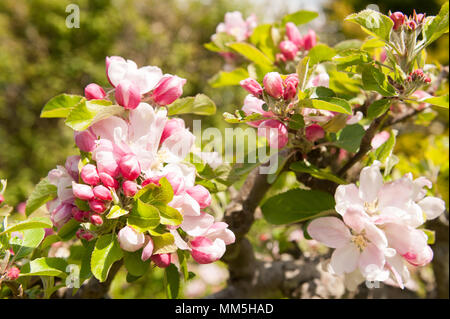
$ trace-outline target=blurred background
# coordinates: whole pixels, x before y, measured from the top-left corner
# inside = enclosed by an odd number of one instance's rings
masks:
[[[166,73],[176,74],[187,79],[184,91],[185,96],[204,92],[216,102],[218,109],[217,115],[202,119],[202,127],[215,126],[223,129],[227,125],[222,119],[223,112],[240,108],[246,92],[238,87],[212,89],[207,81],[222,68],[224,62],[220,56],[205,49],[202,45],[209,41],[218,23],[222,22],[226,11],[240,10],[246,18],[251,12],[257,14],[259,22],[272,22],[287,13],[302,9],[319,11],[320,16],[304,28],[315,28],[321,41],[331,45],[349,38],[364,38],[364,34],[353,25],[341,22],[349,14],[375,4],[384,14],[389,10],[412,14],[412,9],[432,15],[436,15],[444,0],[384,0],[380,2],[361,0],[334,1],[330,0],[297,0],[293,1],[257,0],[52,0],[0,0],[0,177],[9,180],[5,200],[11,205],[16,206],[25,201],[36,183],[58,164],[64,163],[66,157],[75,153],[72,130],[64,125],[63,120],[39,118],[40,110],[49,99],[60,93],[83,94],[83,87],[92,82],[108,87],[105,73],[104,56],[119,55],[133,60],[139,65],[157,65]],[[441,196],[448,202],[448,121],[436,128],[437,136],[427,140],[420,139],[424,132],[415,130],[399,141],[396,151],[403,161],[399,171],[412,171],[416,174],[434,175]],[[139,298],[163,297],[161,272],[148,273],[152,280],[141,278],[138,285],[129,286],[125,281],[123,273],[119,275],[113,286],[112,297]],[[220,287],[226,278],[226,272],[219,276],[218,264],[196,270],[203,275],[185,292],[188,297],[200,296]],[[447,65],[449,41],[447,34],[429,49],[428,60]],[[80,7],[80,28],[67,28],[65,22],[67,15],[66,6],[72,3]]]

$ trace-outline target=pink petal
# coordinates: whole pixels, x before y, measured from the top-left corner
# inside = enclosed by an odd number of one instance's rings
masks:
[[[324,244],[329,247],[334,248],[342,247],[348,243],[351,239],[351,234],[349,230],[341,220],[335,217],[323,217],[315,219],[308,225],[307,229],[310,236],[314,239]]]

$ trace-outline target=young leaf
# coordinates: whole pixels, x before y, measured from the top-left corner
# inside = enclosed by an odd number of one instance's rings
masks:
[[[305,86],[308,82],[308,78],[309,64],[310,58],[307,56],[300,61],[299,62],[296,67],[296,72],[298,76],[299,82],[298,86],[301,91],[303,91]]]
[[[381,100],[377,100],[371,104],[368,108],[368,118],[372,120],[373,119],[377,118],[386,112],[389,108],[392,102],[388,99],[379,99]]]
[[[74,219],[71,219],[59,229],[58,234],[61,240],[66,241],[70,240],[71,239],[75,236],[77,230],[79,229],[80,223]]]
[[[295,162],[290,165],[290,169],[297,172],[306,173],[310,174],[310,175],[319,179],[324,179],[332,181],[338,184],[346,184],[346,181],[341,179],[333,174],[320,169],[309,163],[305,163],[304,161],[297,161],[299,162]]]
[[[428,18],[426,21],[422,34],[425,42],[424,46],[427,46],[440,37],[444,34],[449,32],[449,3],[447,0],[442,6],[437,16]]]
[[[286,23],[291,22],[297,25],[305,24],[309,22],[318,17],[318,13],[316,12],[304,10],[301,10],[287,15],[282,18],[282,25],[284,26]]]
[[[323,212],[333,209],[335,205],[333,196],[325,192],[314,190],[306,190],[297,188],[274,196],[265,201],[261,208],[264,218],[271,224],[279,225],[297,222],[309,219]]]
[[[155,204],[155,207],[157,207],[159,211],[160,215],[160,223],[164,225],[166,225],[177,226],[181,224],[183,220],[183,216],[182,215],[178,210],[167,205],[161,204]]]
[[[207,96],[203,94],[198,94],[194,97],[187,97],[178,99],[171,104],[167,106],[168,110],[168,115],[171,116],[181,114],[214,115],[216,111],[216,106],[214,102]]]
[[[159,210],[154,206],[150,204],[144,203],[141,199],[137,199],[130,214],[129,214],[127,223],[131,226],[142,232],[152,229],[156,227],[160,224],[160,219]]]
[[[111,219],[116,219],[129,213],[128,211],[124,209],[117,205],[114,205],[110,210],[106,216],[106,218]]]
[[[379,93],[383,96],[388,96],[386,97],[395,96],[396,92],[393,86],[389,83],[387,78],[385,74],[380,70],[371,64],[367,64],[363,67],[362,74],[362,80],[364,89],[369,90],[375,91]]]
[[[272,61],[262,52],[251,44],[241,42],[238,42],[234,43],[228,44],[228,47],[232,49],[254,63],[263,66],[271,67],[273,65],[273,61]]]
[[[153,255],[154,254],[172,253],[177,250],[177,246],[175,244],[174,236],[170,233],[164,233],[159,236],[154,236],[152,237],[154,245]]]
[[[47,179],[42,179],[35,187],[33,191],[28,199],[26,203],[26,207],[25,212],[27,217],[36,210],[47,202],[53,199],[57,196],[57,187],[49,182]]]
[[[86,100],[83,96],[65,94],[61,94],[55,97],[54,97],[49,101],[47,103],[42,110],[40,116],[42,118],[65,118],[69,114],[72,109],[78,105]]]
[[[41,228],[51,228],[53,225],[49,218],[45,217],[35,217],[18,223],[7,228],[2,232],[1,231],[0,235],[13,232],[26,230],[30,229]]]
[[[45,236],[45,232],[43,228],[37,228],[33,229],[23,230],[23,239],[20,245],[12,245],[15,253],[14,258],[17,260],[22,258],[28,255],[41,243]]]
[[[165,277],[164,275],[167,297],[170,299],[177,299],[179,295],[180,287],[180,276],[177,268],[174,264],[170,264],[166,269],[165,267]]]
[[[422,103],[427,103],[444,108],[449,108],[449,96],[447,93],[447,95],[435,97],[433,97],[422,99],[419,101]]]
[[[312,108],[331,111],[341,113],[348,114],[352,114],[352,109],[350,105],[346,100],[338,98],[332,97],[331,98],[309,99],[305,99],[300,101],[299,105],[303,107]]]
[[[394,23],[389,17],[371,9],[367,9],[360,12],[349,15],[345,20],[350,21],[356,23],[360,25],[364,31],[371,35],[379,38],[389,43],[391,31],[393,27]]]
[[[337,52],[336,50],[324,44],[318,44],[315,46],[309,51],[308,56],[310,59],[310,65],[314,65],[318,63],[331,60],[336,54]]]
[[[341,132],[338,139],[335,143],[335,145],[348,151],[352,153],[356,152],[359,148],[363,137],[365,133],[364,128],[359,124],[354,124],[345,127]]]
[[[249,74],[247,70],[243,68],[237,68],[232,71],[229,72],[221,71],[211,78],[208,82],[211,87],[215,88],[219,87],[228,86],[239,85],[241,80],[243,80],[249,77]]]
[[[63,258],[49,257],[42,257],[33,260],[26,264],[21,268],[20,276],[55,276],[63,278],[67,276],[66,269],[68,264]]]
[[[91,259],[91,269],[92,273],[100,282],[104,282],[107,278],[110,269],[113,263],[119,260],[123,257],[123,253],[120,247],[115,234],[107,234],[99,237],[95,244],[95,247]]]
[[[86,129],[93,124],[103,119],[110,117],[110,116],[123,114],[125,110],[122,106],[116,105],[112,105],[111,101],[101,100],[92,100],[88,101],[84,101],[71,110],[67,117],[65,122],[68,126],[77,131],[81,131]]]
[[[136,277],[139,277],[143,275],[149,270],[150,266],[150,259],[144,262],[141,258],[141,254],[142,254],[141,250],[139,250],[135,252],[129,252],[125,251],[124,254],[124,264],[128,272],[132,275]]]

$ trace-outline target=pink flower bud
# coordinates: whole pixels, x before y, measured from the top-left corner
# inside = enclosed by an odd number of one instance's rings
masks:
[[[295,24],[291,22],[287,22],[289,23],[286,23],[286,34],[289,40],[293,42],[298,48],[302,48],[303,46],[303,39],[300,33],[300,32]]]
[[[271,96],[277,99],[283,96],[283,81],[279,73],[277,72],[270,72],[265,75],[265,76],[263,80],[264,88],[267,93]]]
[[[225,243],[222,239],[217,239],[213,241],[207,237],[199,236],[190,241],[192,249],[191,254],[194,260],[200,264],[208,264],[216,261],[220,259],[223,255],[225,251]]]
[[[105,203],[101,200],[95,199],[91,199],[93,200],[89,200],[89,206],[91,210],[97,213],[103,213],[106,209],[107,208]]]
[[[94,194],[92,189],[91,186],[83,184],[79,184],[74,182],[72,182],[72,187],[74,196],[82,200],[89,200],[94,198]]]
[[[162,268],[167,268],[171,263],[171,255],[169,254],[163,253],[165,254],[156,254],[151,256],[151,261],[153,261],[157,267]]]
[[[131,154],[126,154],[128,155],[123,156],[120,161],[119,164],[119,168],[121,173],[123,177],[129,180],[135,180],[140,175],[141,171],[139,163],[135,155]]]
[[[1,193],[0,195],[0,203],[1,205],[4,201],[4,197]]]
[[[167,121],[164,127],[164,129],[161,136],[160,142],[161,144],[170,136],[176,132],[185,129],[185,125],[184,120],[183,120],[179,118],[172,118]]]
[[[92,224],[96,226],[101,226],[103,224],[103,220],[101,216],[97,214],[92,214],[94,215],[91,215],[89,219]]]
[[[146,236],[147,243],[143,249],[141,257],[142,260],[145,261],[149,259],[152,255],[153,254],[154,244],[152,239],[150,236]]]
[[[80,174],[82,179],[85,183],[90,185],[93,186],[97,185],[100,181],[100,179],[96,166],[91,164],[86,164],[82,169]]]
[[[106,94],[102,87],[94,83],[92,83],[88,85],[84,88],[85,96],[88,100],[97,99],[104,99],[106,96]]]
[[[114,85],[111,81],[109,77],[108,70],[109,72],[109,67],[112,61],[124,61],[125,63],[125,59],[119,56],[113,56],[109,57],[106,57],[105,59],[106,71],[106,75],[109,82],[113,87]]]
[[[180,97],[183,92],[183,87],[186,82],[186,80],[177,76],[169,75],[164,75],[161,79],[152,93],[152,97],[154,101],[158,104],[162,106],[170,104]]]
[[[307,51],[313,48],[316,44],[317,39],[316,38],[316,33],[312,30],[310,29],[307,34],[303,38],[303,46],[304,50],[308,50]]]
[[[142,182],[141,186],[144,187],[149,184],[153,184],[159,186],[160,186],[159,180],[162,178],[160,177],[155,176],[153,177],[148,178]]]
[[[291,74],[286,77],[286,78],[283,83],[284,87],[285,86],[283,98],[286,100],[290,100],[290,99],[294,98],[297,93],[297,87],[299,82],[297,74]]]
[[[99,173],[99,176],[101,181],[104,186],[109,187],[116,189],[119,187],[119,184],[117,180],[116,180],[108,174],[106,173]]]
[[[284,63],[286,62],[286,57],[281,53],[276,53],[275,58],[277,64]]]
[[[248,78],[240,81],[240,85],[247,91],[253,95],[257,97],[261,96],[263,89],[261,85],[255,80],[251,78]]]
[[[76,207],[73,207],[72,210],[72,216],[76,221],[81,222],[79,223],[85,222],[85,213],[86,212],[82,211]]]
[[[295,43],[291,41],[287,40],[285,41],[280,42],[279,46],[280,50],[286,59],[287,60],[294,60],[295,56],[296,57],[298,50],[298,49]]]
[[[126,109],[134,109],[138,106],[141,101],[141,96],[139,91],[139,87],[138,87],[128,80],[122,80],[117,86],[115,92],[115,97],[118,104],[122,106]]]
[[[134,196],[137,192],[138,191],[137,186],[137,184],[133,181],[131,181],[127,180],[122,183],[122,188],[125,195],[125,196],[130,197]]]
[[[391,20],[395,23],[394,24],[393,29],[396,30],[402,25],[403,25],[405,21],[405,17],[403,13],[401,12],[395,12],[390,15]]]
[[[57,228],[60,228],[72,218],[72,210],[73,206],[72,204],[63,202],[52,212],[51,211],[51,216],[50,216],[53,223]]]
[[[66,159],[65,166],[65,167],[67,171],[74,180],[78,180],[79,171],[78,169],[78,165],[80,160],[80,156],[74,155],[76,156],[70,156]]]
[[[93,191],[96,198],[103,201],[110,201],[113,199],[111,193],[111,192],[109,189],[102,185],[98,185],[93,188]]]
[[[270,119],[272,120],[267,120],[261,123],[258,128],[258,135],[266,137],[269,143],[270,147],[275,148],[281,149],[287,144],[288,140],[288,132],[286,126],[282,123],[276,120]]]
[[[209,192],[204,186],[200,185],[196,185],[186,190],[187,193],[199,203],[201,209],[203,209],[211,205],[211,196]]]
[[[373,149],[376,149],[386,142],[390,137],[390,136],[389,132],[385,131],[382,131],[382,132],[375,134],[371,141],[371,145]]]
[[[14,266],[10,268],[7,273],[7,276],[9,280],[15,280],[19,278],[20,270],[16,267]]]
[[[416,30],[417,26],[416,22],[411,20],[412,21],[407,22],[407,24],[410,30],[411,29],[412,31]]]
[[[305,135],[308,140],[312,142],[314,142],[318,140],[323,138],[325,135],[324,129],[319,125],[317,124],[313,124],[305,128]]]
[[[79,229],[76,233],[77,238],[82,239],[89,241],[93,239],[95,237],[93,233],[87,230],[81,229]]]
[[[80,150],[84,152],[91,152],[95,149],[96,143],[95,145],[96,139],[96,137],[89,129],[84,131],[79,132],[75,131],[74,134],[75,143]]]
[[[132,228],[128,226],[126,226],[120,230],[118,234],[118,240],[121,248],[126,251],[133,252],[137,251],[138,250],[144,246],[145,241],[145,237],[143,233],[138,232]]]
[[[414,19],[417,24],[419,24],[423,23],[425,18],[425,14],[421,13],[417,14],[416,13],[414,9],[414,15],[415,15]]]

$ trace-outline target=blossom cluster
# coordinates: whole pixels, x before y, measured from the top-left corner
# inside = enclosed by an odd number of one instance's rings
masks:
[[[305,36],[302,36],[296,25],[289,21],[286,25],[286,35],[287,39],[280,42],[279,44],[279,48],[281,52],[276,55],[276,59],[279,63],[280,61],[284,62],[294,60],[297,56],[297,55],[305,52],[311,50],[315,46],[317,41],[317,37],[315,31],[310,28]]]
[[[433,257],[433,252],[428,245],[428,237],[421,227],[426,220],[434,219],[443,213],[445,209],[444,201],[436,197],[428,196],[425,187],[432,188],[432,183],[424,177],[413,179],[411,174],[407,174],[399,179],[385,183],[380,172],[380,163],[376,160],[372,165],[363,169],[360,174],[359,187],[354,184],[342,185],[337,188],[335,195],[336,204],[335,209],[342,219],[335,217],[324,217],[315,219],[308,225],[307,230],[311,237],[331,248],[335,248],[329,264],[329,270],[338,275],[345,275],[346,283],[349,289],[353,289],[364,280],[375,281],[392,281],[402,288],[409,279],[408,263],[414,266],[423,266],[429,263]]]
[[[81,156],[72,156],[67,159],[64,167],[60,166],[49,172],[48,179],[50,183],[57,186],[57,198],[47,203],[54,225],[59,229],[72,218],[81,223],[76,235],[81,239],[90,241],[105,230],[104,225],[113,218],[108,215],[114,210],[123,210],[118,219],[118,239],[121,249],[132,252],[142,249],[142,261],[150,259],[159,267],[168,267],[171,262],[171,253],[153,254],[153,235],[130,225],[127,219],[128,215],[134,208],[136,194],[150,184],[160,188],[162,179],[167,180],[173,190],[173,196],[167,205],[181,214],[182,220],[178,225],[160,224],[164,232],[172,234],[177,249],[187,250],[198,263],[210,263],[220,259],[225,252],[226,245],[233,243],[235,239],[227,224],[215,221],[213,216],[204,211],[211,203],[211,195],[206,188],[195,183],[196,173],[195,166],[185,161],[194,144],[194,135],[186,128],[183,120],[178,118],[168,118],[165,106],[180,98],[185,80],[173,75],[163,75],[159,68],[152,66],[138,68],[134,62],[120,57],[106,57],[106,75],[113,88],[108,94],[97,83],[86,86],[85,95],[87,99],[109,99],[114,91],[115,102],[128,110],[121,116],[111,116],[94,123],[85,130],[74,133],[74,140],[81,152]],[[142,102],[145,98],[149,103]]]

